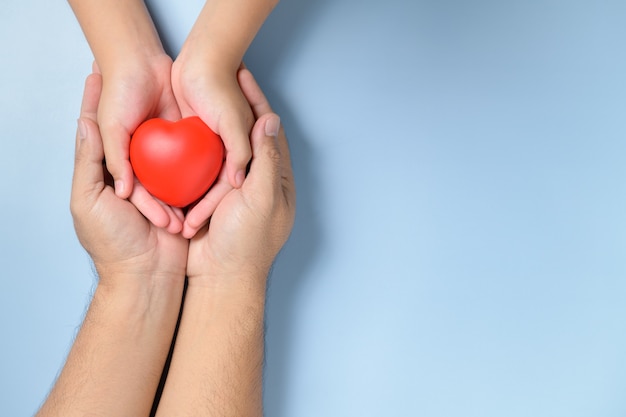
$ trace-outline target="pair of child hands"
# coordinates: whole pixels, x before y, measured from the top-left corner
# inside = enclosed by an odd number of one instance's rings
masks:
[[[250,106],[241,92],[237,78],[237,71],[200,74],[194,68],[204,68],[200,65],[187,67],[177,62],[172,63],[168,56],[161,56],[141,69],[123,69],[108,76],[103,75],[103,89],[98,112],[98,120],[102,134],[108,170],[114,178],[115,190],[118,197],[130,199],[142,213],[156,226],[166,228],[173,233],[183,232],[184,237],[190,238],[204,225],[223,196],[233,188],[240,188],[245,178],[245,170],[251,156],[249,133],[254,120]],[[137,127],[147,119],[157,117],[169,120],[175,120],[196,115],[222,138],[226,151],[225,164],[215,185],[208,194],[182,217],[180,209],[169,206],[151,196],[137,180],[129,161],[130,138]]]
[[[265,20],[276,5],[277,0],[207,0],[175,61],[166,54],[149,12],[143,0],[128,0],[124,2],[69,0],[97,62],[95,72],[101,74],[103,82],[98,108],[97,119],[103,142],[107,168],[114,180],[115,191],[118,197],[129,200],[155,225],[191,239],[207,222],[217,203],[231,188],[241,188],[251,156],[249,135],[254,122],[253,112],[240,87],[237,76],[244,54]],[[223,140],[226,153],[223,171],[213,189],[198,203],[181,216],[181,211],[157,200],[137,183],[129,160],[130,138],[137,127],[146,120],[157,117],[172,121],[196,115]]]

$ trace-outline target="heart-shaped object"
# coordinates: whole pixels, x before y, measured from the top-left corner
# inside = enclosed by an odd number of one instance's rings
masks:
[[[224,148],[221,138],[216,134],[198,117],[193,116],[173,122],[157,118],[147,120],[138,127],[132,136],[130,144],[130,161],[136,176],[148,192],[165,203],[175,207],[185,207],[197,200],[209,189],[219,174],[224,158]]]

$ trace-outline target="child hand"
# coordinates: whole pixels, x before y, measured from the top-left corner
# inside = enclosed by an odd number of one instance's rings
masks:
[[[206,196],[187,213],[183,231],[184,237],[191,238],[206,222],[223,196],[233,188],[240,188],[244,181],[247,165],[251,157],[249,134],[254,121],[252,111],[240,88],[237,78],[237,69],[232,70],[213,65],[200,54],[187,49],[183,51],[173,65],[172,84],[174,94],[183,117],[197,115],[215,132],[222,137],[226,151],[226,158],[222,174],[216,183]]]
[[[180,118],[180,113],[173,94],[170,81],[172,61],[166,54],[144,60],[138,59],[132,62],[126,62],[115,65],[110,73],[103,73],[103,87],[97,116],[103,140],[107,169],[114,176],[115,192],[120,198],[132,198],[140,212],[156,226],[177,232],[182,228],[182,223],[178,217],[174,215],[171,209],[151,196],[142,187],[134,187],[135,180],[129,158],[130,139],[133,132],[143,121],[155,117],[173,120]],[[98,72],[97,64],[94,69]]]

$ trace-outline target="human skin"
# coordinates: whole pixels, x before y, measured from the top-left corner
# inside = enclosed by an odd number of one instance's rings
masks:
[[[189,242],[181,236],[155,226],[144,217],[132,203],[116,196],[103,167],[104,151],[96,120],[102,82],[101,74],[92,74],[87,79],[77,134],[75,166],[70,205],[78,238],[91,257],[98,274],[98,282],[90,305],[62,371],[37,416],[132,415],[149,415],[171,343],[181,303],[184,284]]]
[[[187,266],[188,284],[182,316],[170,368],[156,416],[187,415],[258,416],[263,415],[262,398],[262,379],[264,348],[264,312],[267,277],[273,261],[288,237],[294,221],[295,209],[295,188],[286,138],[279,121],[249,71],[244,69],[239,72],[239,82],[257,120],[251,132],[252,160],[249,173],[240,188],[230,190],[220,202],[212,216],[210,224],[202,227],[190,242]]]
[[[172,361],[156,415],[219,415],[223,416],[262,415],[263,321],[267,275],[277,254],[288,238],[295,217],[295,188],[286,139],[280,123],[249,71],[239,71],[239,82],[257,120],[251,134],[252,161],[248,175],[239,189],[231,189],[219,203],[209,225],[204,225],[191,241],[150,224],[131,203],[116,196],[103,167],[104,153],[98,127],[95,121],[102,82],[101,74],[93,74],[87,79],[77,137],[71,208],[77,235],[94,262],[99,279],[92,301],[63,370],[37,416],[130,415],[149,415],[173,336],[181,305],[185,275],[189,281]]]
[[[133,191],[135,181],[129,159],[129,146],[132,133],[144,121],[150,118],[159,117],[170,120],[180,119],[180,112],[171,87],[171,72],[172,60],[165,52],[143,0],[68,0],[81,26],[95,58],[97,71],[101,71],[103,78],[103,88],[97,112],[97,120],[102,135],[108,170],[113,175],[116,194],[121,198],[128,198]],[[172,230],[181,230],[182,222],[169,207],[150,196],[145,189],[139,188],[136,192],[134,199],[140,211],[158,227],[168,227]]]
[[[250,160],[251,152],[248,138],[255,119],[238,83],[237,76],[244,54],[265,20],[277,4],[279,0],[210,0],[205,3],[178,56],[174,62],[172,70],[172,84],[175,96],[183,117],[197,115],[214,131],[220,135],[225,144],[226,154],[224,186],[215,187],[208,195],[191,209],[186,217],[183,232],[184,236],[190,238],[205,224],[215,208],[215,204],[229,189],[225,184],[238,189],[244,181],[247,164]]]

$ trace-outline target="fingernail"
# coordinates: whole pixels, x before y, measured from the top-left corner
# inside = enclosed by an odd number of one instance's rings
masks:
[[[239,188],[242,186],[245,179],[245,172],[242,170],[240,170],[236,173],[235,178],[236,187]]]
[[[78,125],[78,135],[79,139],[83,140],[84,139],[87,137],[87,128],[86,124],[83,120],[79,118],[77,121]]]
[[[280,127],[280,118],[276,115],[273,116],[268,118],[265,125],[265,132],[266,136],[275,137],[278,135]]]
[[[124,190],[124,182],[121,180],[116,180],[114,183],[115,190],[116,194],[120,195],[123,194]]]

